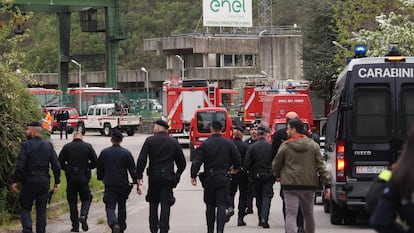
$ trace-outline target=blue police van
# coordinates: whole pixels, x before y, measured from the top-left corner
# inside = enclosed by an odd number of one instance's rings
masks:
[[[331,100],[331,108],[327,118],[325,145],[325,152],[327,156],[326,164],[332,180],[330,200],[324,200],[325,212],[330,212],[330,220],[332,224],[354,224],[356,212],[365,211],[365,198],[371,182],[381,171],[390,167],[398,158],[408,131],[414,122],[414,57],[404,57],[393,47],[392,52],[383,57],[367,57],[352,59],[341,73],[336,81]]]

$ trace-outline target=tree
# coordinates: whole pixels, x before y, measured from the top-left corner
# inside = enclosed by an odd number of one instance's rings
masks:
[[[29,80],[24,74],[16,74],[17,69],[24,71],[21,66],[21,62],[26,54],[19,52],[16,49],[18,41],[26,39],[26,35],[15,35],[13,31],[15,26],[11,21],[0,28],[0,86],[0,146],[0,225],[3,221],[7,221],[8,212],[15,213],[17,208],[17,195],[10,192],[11,175],[13,172],[20,144],[25,138],[25,130],[28,122],[41,119],[41,111],[39,110],[33,97],[27,90],[26,82]],[[0,10],[2,15],[11,15],[11,5],[4,2]]]
[[[341,49],[337,49],[337,53],[335,57],[334,62],[337,67],[343,67],[347,58],[354,55],[353,49],[357,43],[353,40],[355,32],[358,32],[363,29],[366,30],[374,30],[377,28],[376,17],[383,12],[399,11],[401,5],[398,0],[387,1],[379,0],[359,0],[361,1],[347,0],[339,1],[333,0],[332,8],[333,10],[333,20],[335,24],[334,30],[336,30],[336,41],[348,50]]]
[[[387,14],[383,13],[376,17],[377,27],[375,30],[362,29],[358,33],[358,37],[352,39],[353,42],[366,45],[369,47],[368,54],[370,56],[382,56],[387,54],[389,45],[396,42],[399,46],[401,54],[407,56],[414,56],[414,36],[413,7],[414,3],[411,1],[404,1],[401,9],[403,13],[399,14],[392,12]]]

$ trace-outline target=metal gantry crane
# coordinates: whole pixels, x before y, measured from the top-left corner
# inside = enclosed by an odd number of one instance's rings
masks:
[[[103,31],[105,34],[105,40],[106,50],[105,55],[106,73],[107,87],[111,87],[116,88],[118,83],[119,41],[127,38],[121,34],[119,17],[120,18],[119,0],[102,0],[98,1],[94,0],[45,0],[41,1],[37,0],[14,0],[13,5],[22,11],[29,12],[39,12],[56,13],[58,33],[58,86],[63,92],[67,91],[69,66],[72,57],[69,53],[70,49],[71,13],[76,12],[83,12],[90,20],[94,20],[97,17],[88,17],[93,15],[88,15],[98,9],[104,9],[105,13],[105,27]],[[95,31],[91,30],[88,32],[99,32]],[[93,25],[93,21],[89,23]]]

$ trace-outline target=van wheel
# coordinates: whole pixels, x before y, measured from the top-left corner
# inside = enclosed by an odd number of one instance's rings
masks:
[[[105,137],[106,136],[110,136],[111,134],[111,129],[112,131],[110,124],[104,124],[104,129],[103,129]]]
[[[135,129],[133,128],[128,128],[126,131],[127,135],[129,136],[133,136],[135,133]]]
[[[344,217],[344,209],[337,205],[333,200],[331,197],[330,204],[330,220],[331,224],[336,225],[341,225]]]
[[[345,225],[354,225],[356,221],[356,214],[358,214],[354,211],[349,211],[349,209],[345,215],[344,222]]]
[[[105,133],[103,129],[100,129],[99,131],[101,135],[105,135]]]
[[[68,130],[68,134],[72,134],[74,130],[73,129],[73,128],[69,129]]]

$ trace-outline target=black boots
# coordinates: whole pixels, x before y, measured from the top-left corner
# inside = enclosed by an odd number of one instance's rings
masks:
[[[237,226],[246,226],[246,221],[245,223],[243,217],[238,216],[240,217],[238,217]]]

